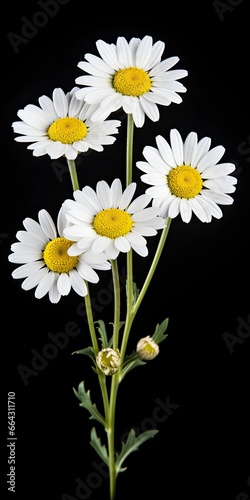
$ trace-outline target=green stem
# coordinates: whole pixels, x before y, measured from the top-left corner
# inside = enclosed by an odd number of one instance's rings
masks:
[[[128,261],[128,270],[127,293],[128,294],[127,301],[127,314],[122,343],[120,356],[123,361],[125,356],[128,341],[133,321],[136,315],[147,290],[152,279],[156,269],[166,241],[170,226],[171,220],[170,218],[166,218],[166,225],[163,230],[152,262],[146,278],[144,282],[143,286],[135,303],[132,306],[133,292],[133,283],[130,278],[130,276],[133,276],[132,271],[132,262]],[[119,372],[120,379],[121,375],[122,363]]]
[[[160,239],[150,268],[142,288],[132,310],[134,315],[136,314],[139,308],[145,294],[148,288],[153,276],[157,266],[165,244],[168,234],[171,222],[171,218],[167,218],[166,220],[166,224],[163,230],[162,231]]]
[[[107,428],[108,430],[108,445],[109,467],[109,472],[110,494],[110,500],[115,500],[116,488],[116,482],[117,476],[115,460],[115,422],[116,406],[117,394],[119,385],[119,381],[118,372],[112,376],[112,378],[110,395],[109,416]]]
[[[85,306],[87,315],[87,319],[91,338],[92,344],[94,351],[95,356],[98,354],[99,350],[98,342],[97,340],[95,327],[93,317],[91,302],[90,298],[89,289],[88,290],[88,294],[84,297],[85,301]],[[99,369],[98,372],[98,377],[102,395],[104,410],[105,415],[108,415],[109,411],[109,403],[107,390],[106,383],[106,378],[104,374]],[[88,288],[88,284],[89,283],[85,282],[87,287]]]
[[[86,281],[85,283],[88,289],[88,294],[84,297],[85,301],[85,306],[87,315],[87,319],[91,338],[92,344],[95,354],[96,357],[98,355],[99,349],[94,323],[92,309],[89,291],[88,283]]]
[[[114,294],[114,316],[113,337],[113,349],[118,349],[119,336],[120,322],[120,284],[119,279],[118,268],[117,259],[111,261],[112,269],[113,280]]]
[[[77,176],[75,160],[71,160],[67,159],[68,167],[69,167],[69,171],[71,179],[73,190],[74,191],[78,190],[79,188],[78,178]]]
[[[126,186],[128,186],[132,181],[132,169],[133,149],[133,143],[134,123],[132,114],[128,114],[127,117],[127,133],[126,154]]]

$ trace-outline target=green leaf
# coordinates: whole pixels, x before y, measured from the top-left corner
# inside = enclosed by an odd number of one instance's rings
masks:
[[[134,429],[131,429],[127,438],[127,441],[124,443],[122,443],[122,448],[120,454],[117,456],[116,461],[116,469],[117,473],[122,472],[127,469],[127,467],[123,468],[122,469],[122,464],[129,454],[133,452],[138,450],[140,445],[147,440],[155,436],[155,434],[159,432],[158,430],[149,430],[142,433],[138,436],[135,435],[135,433]]]
[[[73,390],[77,398],[81,401],[80,406],[86,408],[89,412],[91,414],[90,419],[95,419],[100,422],[104,427],[105,425],[105,420],[104,418],[97,409],[95,404],[92,403],[89,390],[87,391],[86,392],[85,388],[83,380],[78,386],[78,391],[73,388]]]
[[[72,356],[74,354],[81,354],[88,355],[94,362],[95,364],[95,358],[94,349],[92,347],[88,347],[86,348],[72,352]]]
[[[147,363],[139,358],[137,353],[135,352],[134,351],[131,355],[127,355],[124,360],[124,363],[121,376],[120,379],[121,381],[125,376],[126,374],[134,368],[138,366],[146,364]]]
[[[97,328],[98,331],[101,337],[102,349],[107,348],[108,346],[108,342],[106,330],[105,324],[103,320],[99,320],[95,321],[99,326]]]
[[[164,340],[169,335],[164,333],[166,330],[168,326],[169,318],[166,318],[161,324],[157,324],[155,331],[152,337],[153,340],[158,344]]]
[[[133,303],[134,305],[139,295],[140,291],[140,290],[137,286],[135,282],[133,282]]]
[[[91,431],[91,438],[90,442],[91,446],[92,446],[103,461],[105,464],[109,466],[109,460],[107,452],[106,446],[101,444],[101,442],[100,438],[98,438],[95,427],[93,427]]]

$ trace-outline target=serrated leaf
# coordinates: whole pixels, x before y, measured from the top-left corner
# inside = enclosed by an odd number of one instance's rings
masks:
[[[88,347],[86,348],[72,352],[72,356],[74,354],[81,354],[88,355],[92,360],[95,364],[95,356],[94,351],[92,347]]]
[[[153,430],[149,430],[142,433],[138,436],[135,435],[135,433],[134,429],[131,429],[127,438],[127,441],[124,443],[122,443],[122,447],[121,451],[119,455],[117,455],[116,462],[116,468],[117,474],[127,469],[125,468],[127,467],[123,468],[121,466],[122,464],[129,454],[130,454],[134,451],[138,450],[140,445],[147,440],[155,436],[155,434],[159,432],[157,429]]]
[[[103,461],[105,464],[109,466],[109,460],[107,452],[106,446],[101,444],[101,440],[100,439],[97,435],[95,427],[94,426],[91,430],[91,438],[90,442],[91,446],[92,446]]]
[[[90,390],[86,391],[85,388],[83,380],[78,386],[78,390],[77,390],[73,388],[73,390],[77,398],[81,401],[80,406],[86,408],[89,412],[91,416],[88,418],[93,419],[94,419],[98,421],[104,426],[105,426],[105,420],[104,418],[97,409],[96,404],[93,404],[91,400],[90,394]]]
[[[98,320],[94,322],[98,324],[98,325],[97,329],[101,337],[102,349],[107,348],[108,346],[108,342],[106,330],[105,324],[103,320]]]
[[[155,331],[152,337],[153,340],[158,344],[167,338],[168,334],[163,333],[166,331],[166,330],[168,326],[169,318],[166,318],[161,324],[157,324]]]
[[[121,381],[125,376],[126,374],[134,368],[138,366],[146,364],[147,363],[139,358],[137,353],[135,352],[134,352],[130,355],[125,357],[122,372],[120,379]]]

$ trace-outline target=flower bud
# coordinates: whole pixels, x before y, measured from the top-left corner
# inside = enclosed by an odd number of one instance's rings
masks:
[[[158,355],[159,351],[159,346],[149,335],[143,338],[142,338],[138,341],[136,350],[138,355],[141,360],[151,360],[155,358]]]
[[[113,375],[118,369],[120,365],[121,360],[120,359],[119,350],[115,350],[111,348],[106,348],[99,351],[99,352],[96,358],[96,361],[97,365],[102,372],[106,375]]]

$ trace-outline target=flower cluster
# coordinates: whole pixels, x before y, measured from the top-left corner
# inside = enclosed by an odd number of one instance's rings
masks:
[[[155,136],[156,147],[147,144],[142,151],[143,160],[133,161],[133,139],[134,127],[143,128],[147,118],[154,123],[160,119],[159,106],[182,103],[181,94],[187,90],[179,80],[187,76],[188,72],[182,69],[171,69],[180,61],[177,56],[161,59],[166,45],[161,41],[154,42],[151,36],[128,40],[119,36],[113,45],[98,39],[96,45],[99,55],[89,54],[77,66],[85,73],[74,80],[76,85],[67,94],[60,88],[54,88],[51,98],[44,95],[39,98],[39,106],[30,104],[17,112],[19,120],[12,123],[16,141],[29,143],[28,148],[37,157],[47,155],[52,159],[64,158],[69,168],[73,192],[72,199],[67,199],[59,206],[56,224],[46,209],[40,209],[37,221],[27,217],[23,222],[24,230],[19,230],[16,235],[17,241],[11,245],[10,262],[19,265],[12,273],[13,278],[22,280],[22,289],[27,290],[35,289],[35,297],[40,299],[47,295],[51,303],[56,304],[72,290],[85,299],[91,345],[77,351],[90,357],[99,382],[103,408],[98,411],[82,381],[75,393],[81,403],[106,430],[108,447],[101,443],[93,427],[90,442],[109,468],[110,482],[110,500],[114,500],[118,473],[123,471],[122,463],[142,442],[154,436],[157,431],[147,431],[136,437],[132,430],[120,453],[115,452],[115,431],[114,426],[118,388],[125,375],[134,368],[142,365],[159,355],[159,343],[166,339],[167,317],[156,327],[154,333],[149,332],[136,342],[134,351],[129,354],[127,348],[134,320],[149,286],[164,248],[171,221],[179,215],[184,223],[190,223],[193,214],[202,222],[211,223],[212,218],[220,219],[223,214],[220,205],[232,205],[237,179],[230,175],[235,169],[235,164],[220,161],[226,149],[220,145],[211,147],[211,137],[198,138],[198,133],[191,130],[184,139],[176,128],[170,129],[168,139],[160,135]],[[107,118],[121,108],[127,116],[126,181],[115,177],[110,186],[103,178],[94,187],[90,185],[79,186],[75,160],[80,154],[90,150],[101,153],[105,146],[113,144],[121,128],[121,121]],[[93,321],[89,285],[99,283],[101,271],[111,271],[114,285],[114,315],[111,333],[103,320]],[[141,288],[134,283],[133,266],[133,253],[144,258],[150,256],[147,241],[151,237],[158,237],[158,245]],[[125,319],[121,318],[121,302],[118,264],[120,253],[126,254],[127,271]],[[147,186],[142,194],[135,196],[139,181]]]

